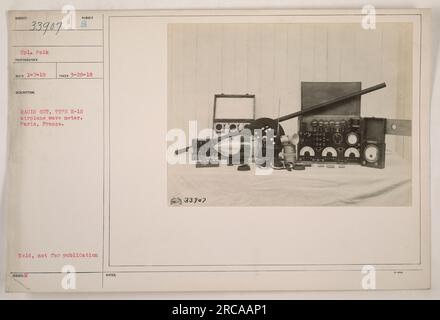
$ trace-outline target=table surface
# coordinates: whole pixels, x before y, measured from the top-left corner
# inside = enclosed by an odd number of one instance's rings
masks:
[[[271,174],[261,175],[255,165],[251,165],[251,171],[237,171],[237,166],[224,166],[208,168],[197,168],[193,165],[169,165],[168,170],[168,199],[175,197],[185,198],[190,197],[206,198],[206,202],[199,205],[206,206],[411,206],[411,163],[394,153],[387,151],[386,158],[386,165],[384,169],[376,169],[353,164],[342,167],[336,165],[331,168],[315,164],[302,171],[273,170]]]

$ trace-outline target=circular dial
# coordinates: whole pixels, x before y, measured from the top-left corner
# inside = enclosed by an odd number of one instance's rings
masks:
[[[365,148],[364,152],[364,156],[366,161],[371,163],[379,160],[379,151],[377,146],[373,145],[369,145]]]
[[[347,142],[349,145],[353,145],[357,144],[359,139],[358,140],[358,135],[356,133],[352,132],[350,132],[347,136]]]
[[[305,146],[301,148],[300,153],[301,156],[311,156],[311,157],[315,156],[315,151],[309,146]]]
[[[346,158],[359,158],[360,156],[359,150],[353,147],[352,147],[345,149],[344,156]]]
[[[326,147],[322,152],[322,157],[337,157],[337,151],[332,147]]]

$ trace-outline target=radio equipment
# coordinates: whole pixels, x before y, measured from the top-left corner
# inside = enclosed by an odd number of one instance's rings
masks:
[[[298,153],[298,157],[300,161],[328,162],[351,163],[361,163],[361,130],[360,128],[361,118],[340,118],[332,116],[327,116],[323,115],[316,119],[312,118],[310,122],[302,122],[299,134]]]
[[[361,163],[361,147],[360,112],[361,96],[359,95],[340,101],[336,103],[330,108],[310,112],[299,117],[299,134],[300,138],[298,146],[300,161],[330,162],[347,163]],[[301,111],[308,111],[310,107],[323,102],[361,90],[361,82],[301,82]]]
[[[218,166],[223,159],[230,165],[235,164],[240,164],[240,165],[249,163],[251,156],[250,152],[252,147],[250,141],[245,141],[243,136],[236,135],[234,139],[232,136],[230,141],[220,139],[219,137],[212,139],[208,138],[204,139],[193,139],[192,144],[192,160],[197,161],[197,167],[203,167]]]
[[[255,120],[255,94],[226,94],[222,93],[214,95],[213,116],[213,128],[217,136],[220,136],[232,134],[232,135],[237,134],[241,131],[248,125]],[[214,156],[222,159],[226,157],[229,165],[233,164],[233,157],[239,160],[240,164],[246,163],[247,160],[245,159],[243,141],[238,147],[234,147],[236,140],[232,142],[232,136],[226,143],[226,148],[220,144],[222,144],[221,138],[217,143],[218,154]]]
[[[242,136],[242,130],[246,129],[264,143],[273,145],[274,157],[271,164],[277,167],[283,148],[282,138],[285,134],[281,122],[298,117],[299,125],[297,156],[298,163],[307,164],[311,162],[354,163],[373,168],[385,168],[385,134],[411,136],[411,120],[376,118],[360,118],[360,96],[386,87],[385,83],[361,89],[361,82],[301,82],[301,110],[278,118],[263,118],[255,119],[255,95],[217,94],[214,99],[213,128],[218,135],[215,139],[197,140],[190,146],[175,150],[176,155],[187,151],[192,148],[196,150],[211,145],[217,145],[215,154],[203,154],[204,158],[218,159],[220,155],[228,154],[229,159],[228,163],[232,163],[231,148],[221,146],[222,141],[229,140],[236,136]],[[243,153],[245,144],[242,137],[239,148],[233,153],[240,159],[240,164],[246,164],[250,159]],[[284,150],[284,162],[290,163],[286,159],[296,159],[289,156],[289,150]],[[229,117],[233,114],[237,116],[237,110],[243,113],[238,117]],[[235,103],[241,99],[246,102],[242,104]],[[219,101],[226,102],[220,106]],[[195,159],[199,160],[196,153]]]
[[[255,119],[255,95],[251,94],[222,94],[214,94],[213,119],[213,125],[212,127],[217,135],[222,135],[237,132],[242,130]]]

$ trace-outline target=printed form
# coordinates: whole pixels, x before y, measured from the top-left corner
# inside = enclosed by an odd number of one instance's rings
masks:
[[[10,143],[11,189],[14,194],[29,195],[28,200],[18,196],[15,214],[10,216],[9,226],[20,225],[19,229],[9,233],[13,246],[9,249],[10,258],[19,273],[10,275],[14,283],[26,290],[25,279],[33,276],[34,272],[40,275],[50,272],[61,272],[63,267],[69,269],[69,265],[78,272],[98,271],[102,269],[103,179],[103,68],[103,14],[83,13],[74,20],[61,19],[65,16],[58,12],[23,13],[10,14],[9,62],[10,108],[9,121],[10,139],[20,143]],[[92,279],[96,274],[87,274]],[[70,23],[66,30],[64,24]]]

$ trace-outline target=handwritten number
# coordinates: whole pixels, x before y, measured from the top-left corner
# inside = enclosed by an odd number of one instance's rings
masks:
[[[62,22],[57,22],[56,25],[58,25],[58,30],[57,28],[56,36],[58,34],[62,26]]]

